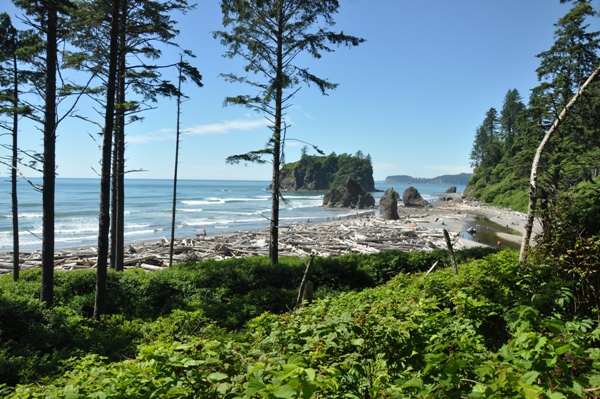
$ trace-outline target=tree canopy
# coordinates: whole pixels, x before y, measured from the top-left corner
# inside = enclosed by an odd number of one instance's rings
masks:
[[[595,16],[596,12],[587,1],[574,1],[573,7],[556,23],[555,41],[551,48],[537,55],[541,63],[537,70],[539,85],[532,89],[528,104],[524,104],[518,91],[514,89],[507,91],[499,117],[492,109],[487,112],[483,123],[476,131],[471,158],[475,170],[467,188],[468,195],[494,205],[505,206],[522,211],[527,209],[532,161],[543,137],[569,103],[569,112],[546,144],[537,166],[537,182],[534,193],[539,200],[536,214],[542,225],[541,239],[546,241],[553,236],[555,241],[559,230],[561,239],[571,243],[579,237],[591,236],[600,233],[599,224],[582,223],[584,208],[575,213],[568,202],[582,204],[581,195],[588,201],[591,210],[600,199],[589,194],[595,191],[583,185],[599,181],[600,171],[597,161],[600,155],[600,83],[593,80],[575,104],[571,101],[584,83],[599,65],[600,32],[590,32],[587,19]],[[571,224],[579,234],[564,228],[565,223]]]

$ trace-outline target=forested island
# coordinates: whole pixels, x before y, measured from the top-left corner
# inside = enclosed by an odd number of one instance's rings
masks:
[[[468,173],[462,173],[455,175],[444,175],[432,178],[418,178],[406,175],[395,175],[386,177],[385,182],[392,184],[433,184],[456,185],[467,185],[472,174]]]
[[[349,177],[354,178],[366,191],[371,192],[375,190],[371,158],[369,154],[365,155],[359,149],[354,156],[346,153],[337,155],[334,151],[327,156],[307,155],[304,150],[300,161],[286,164],[280,171],[280,190],[297,191],[324,191],[334,188],[344,187]]]

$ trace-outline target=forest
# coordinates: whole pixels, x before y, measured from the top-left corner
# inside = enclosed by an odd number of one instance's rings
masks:
[[[419,178],[411,176],[405,175],[397,175],[387,176],[385,180],[388,183],[411,184],[411,183],[420,184],[434,184],[457,185],[465,185],[470,181],[471,174],[467,173],[463,173],[456,175],[444,175],[438,176],[431,178]]]
[[[165,94],[183,99],[180,83],[186,78],[200,85],[199,72],[182,58],[171,66],[178,68],[179,82],[162,81],[158,65],[125,71],[126,51],[153,56],[150,37],[170,42],[174,39],[169,13],[188,6],[184,1],[53,1],[36,3],[14,0],[31,17],[32,31],[16,32],[5,14],[1,16],[2,107],[3,127],[13,133],[12,179],[21,168],[17,121],[24,114],[38,119],[44,133],[44,154],[30,154],[31,165],[44,172],[44,263],[41,269],[20,271],[17,258],[13,275],[0,277],[0,394],[6,398],[436,398],[594,398],[600,396],[600,258],[598,170],[598,102],[600,88],[597,84],[599,32],[587,32],[586,20],[598,15],[590,1],[572,0],[569,12],[557,22],[554,46],[539,55],[539,86],[532,89],[527,106],[516,89],[508,91],[500,112],[491,107],[476,132],[470,159],[475,170],[468,184],[467,196],[485,203],[534,213],[543,228],[523,261],[515,251],[492,248],[422,252],[385,251],[378,254],[320,258],[278,258],[279,173],[286,134],[282,113],[297,84],[310,82],[324,93],[334,85],[300,68],[278,68],[295,60],[277,58],[283,41],[302,31],[304,40],[285,41],[289,55],[307,51],[316,58],[329,41],[353,46],[362,43],[362,39],[328,30],[337,1],[222,1],[225,29],[217,34],[230,53],[249,62],[247,68],[266,79],[261,84],[233,74],[228,77],[263,89],[260,95],[231,97],[227,101],[263,112],[273,122],[267,147],[230,157],[229,162],[271,162],[273,167],[273,213],[269,257],[200,261],[193,260],[151,273],[119,268],[119,240],[108,245],[109,230],[120,225],[119,190],[124,147],[121,134],[127,117],[135,119],[141,103],[127,101],[126,86],[152,97]],[[102,106],[102,190],[99,215],[99,261],[96,270],[53,274],[53,189],[56,128],[61,116],[55,114],[57,96],[98,95]],[[81,52],[61,52],[66,64],[101,78],[103,85],[56,87],[58,38],[69,39]],[[314,299],[299,303],[296,298],[309,262],[313,262]],[[45,103],[38,109],[18,99],[23,84],[41,92]],[[291,32],[278,30],[283,18],[297,18]],[[314,31],[311,24],[324,20],[327,27]],[[265,25],[275,33],[266,35],[276,43],[264,41]]]

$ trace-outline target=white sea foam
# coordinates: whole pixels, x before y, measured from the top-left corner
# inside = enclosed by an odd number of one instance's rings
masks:
[[[265,188],[269,182],[194,181],[189,179],[177,187],[180,192],[176,218],[178,236],[190,236],[206,229],[208,234],[267,228],[269,223],[271,195]],[[65,198],[56,202],[55,239],[57,248],[76,245],[97,245],[98,215],[98,179],[69,179],[57,178],[57,198]],[[171,228],[172,180],[158,180],[126,179],[125,220],[126,237],[129,241],[161,239]],[[322,208],[323,193],[308,193],[284,192],[282,196],[290,202],[281,202],[279,216],[282,224],[305,223],[309,220],[323,220],[334,217],[345,217],[353,213],[345,210]],[[23,185],[19,190],[20,200],[19,237],[23,250],[40,249],[42,232],[42,196]],[[8,181],[0,181],[0,208],[5,213],[0,218],[0,251],[8,251],[12,246],[12,226],[10,198],[10,186]],[[443,193],[447,187],[416,185],[417,189],[426,200],[437,199],[436,193]],[[403,193],[404,186],[394,186],[398,192]],[[377,191],[374,195],[377,202],[382,193]],[[386,184],[378,183],[378,189],[385,189]]]

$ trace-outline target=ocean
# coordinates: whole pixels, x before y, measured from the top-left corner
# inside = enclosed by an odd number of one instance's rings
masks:
[[[209,235],[269,228],[271,196],[267,188],[270,181],[188,180],[179,180],[178,185],[175,237],[180,238],[191,237],[205,232]],[[100,179],[58,178],[56,182],[55,209],[55,245],[57,249],[63,248],[97,246]],[[172,209],[173,181],[152,179],[125,179],[125,241],[129,243],[170,238]],[[280,204],[280,225],[323,221],[355,214],[357,210],[341,209],[328,209],[321,206],[324,192],[283,192],[283,196],[287,201]],[[21,251],[41,250],[42,240],[42,194],[20,178],[18,185],[19,209],[19,238]],[[0,183],[0,252],[12,251],[11,185],[8,178],[1,178]],[[432,184],[413,184],[425,199],[431,201],[443,194],[449,186]],[[410,185],[375,183],[378,192],[373,193],[377,205],[382,194],[389,186],[401,194]],[[38,185],[42,185],[42,178],[31,180]],[[466,186],[457,186],[457,192],[462,192]]]

